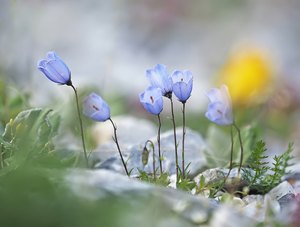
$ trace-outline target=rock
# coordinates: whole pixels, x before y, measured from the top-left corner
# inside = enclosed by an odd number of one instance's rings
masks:
[[[194,180],[197,184],[198,186],[200,181],[200,180],[202,176],[204,177],[206,185],[207,184],[218,182],[222,180],[226,177],[227,171],[226,173],[225,169],[217,168],[213,168],[215,169],[210,169],[206,170],[195,177]]]
[[[196,176],[194,180],[198,186],[199,185],[202,175],[205,179],[205,183],[208,184],[223,183],[228,173],[229,169],[223,168],[214,168],[212,169],[208,169]],[[238,190],[242,191],[245,186],[247,186],[247,182],[240,177],[242,177],[241,173],[239,176],[238,172],[238,168],[233,168],[230,172],[230,173],[226,181],[226,183],[224,187],[228,191],[233,193]]]
[[[271,213],[275,215],[278,215],[280,211],[280,206],[278,202],[270,197],[268,195],[264,197],[260,195],[253,195],[249,196],[246,196],[249,198],[245,198],[242,200],[246,201],[245,200],[249,202],[243,209],[243,213],[250,218],[257,221],[258,222],[263,222],[265,221],[268,214]]]
[[[256,222],[252,219],[243,214],[244,213],[240,210],[236,209],[236,207],[231,205],[223,205],[218,208],[214,213],[211,221],[209,226],[214,227],[221,227],[219,226],[226,227],[241,227],[239,226],[248,227],[253,227],[257,226],[258,223]]]
[[[244,197],[243,200],[245,204],[246,205],[247,205],[254,202],[258,202],[262,204],[264,201],[264,196],[262,195],[248,195]]]
[[[186,130],[185,145],[185,167],[190,163],[189,168],[190,174],[193,175],[197,173],[205,166],[206,162],[204,151],[206,146],[203,139],[200,134],[192,130],[187,128]],[[172,174],[176,173],[175,163],[175,159],[174,142],[173,130],[169,130],[161,135],[161,153],[163,157],[163,163],[162,161],[163,170]],[[181,148],[182,134],[182,129],[178,127],[176,131],[178,146],[178,162],[181,169],[182,152]],[[148,172],[153,172],[152,163],[153,160],[152,155],[149,155],[148,163],[145,166],[145,170]],[[156,162],[158,167],[158,148],[156,140],[156,137],[150,139],[154,142],[156,155]]]
[[[199,182],[202,175],[205,179],[205,182],[208,183],[214,183],[225,179],[223,178],[226,177],[229,171],[229,169],[227,168],[211,168],[213,169],[208,169],[201,173],[197,176],[194,179],[196,183],[200,183]],[[230,172],[229,177],[228,175],[228,180],[232,178],[239,178],[241,177],[241,173],[239,176],[238,172],[238,168],[233,168]]]
[[[205,145],[204,141],[200,134],[196,132],[186,128],[185,149],[185,162],[187,166],[190,162],[189,170],[191,175],[195,175],[205,166],[206,162],[205,155],[204,156]],[[132,168],[132,174],[137,176],[139,169],[148,173],[153,173],[153,160],[152,149],[143,164],[143,150],[145,142],[141,143],[138,143],[129,147],[124,153],[123,151],[124,156],[127,161],[127,167],[130,171]],[[176,173],[175,164],[174,141],[173,134],[173,130],[171,130],[161,134],[161,153],[163,157],[162,166],[164,172],[167,172],[172,175],[172,174]],[[110,151],[114,150],[114,154],[113,157],[106,157],[101,154],[102,151],[98,151],[99,155],[107,159],[95,165],[96,168],[103,168],[113,170],[119,172],[124,173],[121,161],[117,152],[115,145],[111,145]],[[178,150],[179,165],[181,166],[181,146],[182,130],[178,128],[177,132]],[[158,149],[156,136],[150,139],[154,143],[155,149],[155,158],[156,168],[160,167],[159,166],[158,159]]]
[[[286,181],[284,181],[278,185],[274,188],[268,193],[272,199],[277,200],[277,201],[281,199],[283,197],[288,194],[294,194],[295,196],[295,192],[291,184]]]
[[[95,168],[110,170],[114,171],[115,172],[121,173],[125,175],[126,175],[126,173],[123,165],[121,161],[120,156],[114,156],[107,159],[106,160],[95,165]],[[122,156],[126,160],[128,159],[128,155],[127,154]],[[132,169],[130,168],[126,168],[130,171]],[[128,165],[128,161],[127,163],[127,167],[129,167]]]
[[[300,193],[300,172],[294,172],[290,174],[285,177],[284,180],[288,181],[293,187],[295,191],[295,193]]]
[[[300,195],[299,193],[296,197],[296,201],[292,211],[291,213],[292,225],[290,226],[300,226]]]
[[[176,184],[176,180],[177,180],[176,174],[173,174],[169,176],[170,184],[169,183],[168,187],[175,189],[177,188]]]
[[[293,173],[292,173],[288,175],[283,179],[289,181],[291,180],[292,181],[300,181],[300,173],[299,172],[295,172]]]
[[[124,176],[114,172],[101,169],[92,171],[90,170],[71,170],[64,179],[74,194],[89,200],[97,200],[111,196],[117,200],[125,200],[139,207],[144,205],[145,212],[141,209],[129,214],[138,219],[142,219],[144,223],[137,226],[145,226],[148,222],[153,226],[173,227],[176,226],[197,226],[208,221],[213,211],[216,207],[216,203],[212,200],[203,197],[195,196],[174,189],[159,187],[152,184],[145,183],[135,179]]]
[[[250,203],[243,208],[243,213],[247,216],[252,219],[254,219],[260,222],[262,222],[264,219],[265,212],[264,210],[263,201],[254,201]]]
[[[117,135],[120,147],[123,153],[125,154],[129,152],[128,148],[135,144],[144,143],[147,139],[152,137],[156,135],[157,131],[156,126],[151,122],[147,120],[124,115],[125,116],[121,116],[113,117],[113,120],[117,128]],[[112,138],[114,134],[113,128],[110,121],[96,123],[92,130],[92,136],[97,146],[97,150],[91,153],[91,159],[95,162],[101,160],[105,160],[117,154],[117,148],[115,143]]]
[[[279,203],[281,208],[284,208],[288,206],[295,201],[295,194],[291,193],[289,193],[283,196],[279,199],[278,198],[278,203]]]

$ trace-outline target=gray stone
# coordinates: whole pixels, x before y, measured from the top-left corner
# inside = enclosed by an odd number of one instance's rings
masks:
[[[130,149],[133,145],[138,144],[143,144],[147,139],[152,137],[156,135],[157,131],[156,126],[151,122],[147,120],[125,115],[121,115],[113,118],[113,120],[117,128],[117,135],[119,144],[123,155],[130,154],[131,150]],[[119,153],[118,152],[116,144],[113,140],[114,133],[113,128],[110,121],[96,123],[92,130],[92,136],[97,146],[97,149],[91,153],[91,161],[96,162],[103,161],[112,157]]]
[[[190,162],[189,168],[190,174],[193,175],[197,174],[205,165],[206,161],[204,153],[205,147],[206,147],[203,139],[200,134],[187,128],[186,132],[185,143],[185,161],[186,167]],[[145,162],[143,164],[143,150],[145,143],[139,143],[139,144],[130,146],[123,152],[125,160],[126,160],[128,169],[131,170],[133,175],[137,175],[139,169],[148,173],[153,173],[153,159],[152,150],[149,150],[150,152]],[[163,171],[172,174],[176,173],[175,164],[175,158],[174,145],[173,130],[171,130],[161,134],[161,153],[163,157],[162,165]],[[103,161],[96,164],[95,168],[103,168],[113,170],[119,172],[124,173],[121,161],[116,149],[115,145],[112,145],[110,149],[115,151],[113,157],[110,157]],[[178,152],[179,165],[181,166],[181,145],[182,131],[180,128],[177,130]],[[155,149],[155,163],[157,169],[159,167],[158,150],[156,136],[150,139],[154,143]]]
[[[206,184],[217,182],[224,179],[226,177],[227,173],[225,169],[219,168],[213,168],[215,169],[210,169],[206,170],[195,177],[194,180],[197,184],[198,185],[199,185],[201,177],[203,176]]]
[[[203,176],[206,184],[222,183],[225,179],[228,174],[229,170],[230,169],[224,168],[214,168],[212,169],[208,169],[196,176],[194,180],[198,186],[199,185],[201,177]],[[243,179],[242,180],[242,176],[241,172],[239,175],[238,170],[238,168],[233,168],[230,172],[230,173],[226,181],[225,187],[228,191],[233,192],[237,190],[243,190],[243,187],[247,186],[247,182]]]
[[[280,199],[284,196],[288,194],[295,194],[294,188],[292,186],[289,182],[285,181],[284,181],[278,185],[274,188],[267,194],[269,194],[271,198],[278,201]]]
[[[284,180],[288,181],[293,187],[295,191],[295,193],[299,194],[300,192],[300,172],[293,172],[288,175],[284,177]],[[296,170],[299,171],[299,170],[300,169]]]
[[[222,206],[221,206],[215,211],[209,226],[214,227],[221,227],[219,226],[226,227],[242,227],[240,226],[247,227],[252,227],[257,226],[258,223],[254,220],[250,218],[243,214],[242,210],[237,209],[235,206],[229,205],[224,205]]]
[[[264,201],[264,196],[262,195],[248,195],[244,197],[243,200],[246,205],[247,205],[254,202],[258,202],[262,204]]]
[[[229,171],[229,169],[225,168],[211,168],[213,169],[208,169],[196,176],[194,179],[197,184],[199,183],[201,177],[202,175],[205,179],[205,183],[214,183],[223,180],[227,175]],[[233,168],[230,172],[228,179],[233,178],[238,178],[242,175],[238,175],[238,168]]]
[[[284,180],[290,181],[288,180],[300,181],[300,172],[295,172],[293,173],[292,173],[284,177]]]
[[[291,193],[289,193],[283,196],[279,199],[278,200],[279,203],[281,208],[284,209],[284,208],[289,206],[291,203],[295,202],[295,194]]]
[[[133,178],[129,178],[120,174],[105,170],[71,170],[64,179],[74,194],[89,200],[97,200],[108,196],[112,196],[117,199],[119,198],[127,200],[133,203],[136,203],[141,200],[152,201],[150,204],[145,204],[150,213],[147,214],[150,223],[154,226],[196,226],[199,224],[207,222],[216,206],[216,202],[213,200],[198,196],[193,196],[190,194],[169,188],[160,187],[150,184],[142,182]],[[154,211],[158,214],[159,218],[154,220],[152,217]],[[133,213],[132,216],[140,216],[142,212],[137,213]],[[148,220],[144,220],[146,225],[147,221]]]
[[[264,222],[266,219],[269,213],[272,213],[276,219],[280,211],[280,207],[279,203],[268,195],[264,196],[258,195],[256,196],[248,196],[248,200],[249,202],[242,210],[244,215],[248,216],[250,218],[259,222]]]

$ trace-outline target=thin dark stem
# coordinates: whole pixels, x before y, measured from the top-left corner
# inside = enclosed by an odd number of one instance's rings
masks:
[[[0,147],[1,147],[0,153],[0,157],[1,169],[4,168],[4,164],[3,155],[4,151],[3,153],[4,148],[3,150],[3,145],[2,143]]]
[[[238,127],[234,122],[233,125],[236,129],[238,133],[238,136],[241,150],[240,161],[240,163],[238,171],[238,175],[240,174],[240,170],[242,166],[243,160],[243,147],[241,135],[240,129]]]
[[[174,139],[175,151],[175,155],[176,171],[176,181],[178,184],[179,180],[179,175],[178,166],[179,168],[178,161],[178,157],[177,146],[176,131],[176,127],[174,114],[174,110],[172,97],[170,97],[171,107],[172,118],[173,126]]]
[[[162,168],[162,164],[161,149],[160,137],[161,125],[161,121],[159,113],[157,116],[158,116],[158,124],[159,122],[158,129],[158,133],[157,138],[158,148],[159,160],[160,170],[160,174],[164,173],[163,172]]]
[[[111,118],[109,118],[110,122],[111,122],[114,129],[114,140],[117,146],[118,151],[123,165],[126,173],[129,178],[129,173],[127,169],[126,164],[123,158],[120,148],[118,141],[116,132],[117,130],[117,129],[114,123]]]
[[[156,173],[155,158],[155,148],[154,144],[151,140],[147,140],[145,144],[145,148],[147,147],[147,143],[150,143],[152,148],[153,154],[152,153],[153,157],[152,157],[153,159],[153,164],[152,162],[153,166],[153,173],[154,181],[156,181]]]
[[[83,149],[84,153],[84,155],[86,162],[86,166],[89,167],[88,157],[87,154],[85,144],[84,134],[83,129],[83,125],[81,115],[79,104],[79,101],[77,91],[75,87],[71,84],[68,86],[71,86],[74,91],[76,100],[76,104],[77,108],[78,116],[80,127],[81,136]]]
[[[182,136],[182,177],[185,178],[185,163],[184,154],[185,138],[186,131],[185,126],[185,101],[183,104],[182,114],[183,112],[183,125],[182,129],[183,127]]]
[[[231,124],[231,130],[230,128],[231,132],[231,146],[230,153],[231,151],[230,158],[230,164],[228,173],[226,177],[225,178],[224,183],[225,183],[230,174],[231,170],[232,170],[233,162],[233,148],[234,144],[233,135],[233,127]]]
[[[156,172],[155,159],[154,145],[152,145],[153,149],[153,158],[152,156],[153,160],[153,173],[154,181],[156,181]]]

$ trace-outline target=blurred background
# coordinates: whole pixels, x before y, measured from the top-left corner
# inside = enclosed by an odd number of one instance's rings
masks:
[[[5,116],[5,96],[25,93],[26,99],[12,101],[22,103],[22,108],[28,106],[55,107],[63,112],[73,93],[70,88],[52,83],[37,70],[37,61],[45,56],[49,50],[55,50],[72,71],[72,82],[82,91],[95,90],[110,102],[113,114],[129,114],[144,118],[151,118],[142,108],[138,100],[138,94],[149,85],[145,75],[145,70],[154,67],[157,63],[166,64],[170,73],[177,69],[182,70],[186,69],[191,70],[194,76],[194,88],[187,107],[190,115],[189,126],[200,130],[209,123],[203,116],[207,103],[205,93],[212,87],[224,83],[228,85],[232,98],[235,111],[240,113],[240,121],[251,123],[255,119],[262,122],[262,127],[267,128],[272,136],[272,144],[279,143],[278,148],[290,141],[297,141],[300,135],[299,109],[300,101],[300,92],[298,88],[300,84],[300,0],[186,0],[127,0],[123,1],[113,0],[108,1],[86,0],[73,1],[61,0],[0,0],[0,72],[2,83],[2,115]],[[7,114],[6,121],[12,116]],[[199,122],[193,125],[193,119]],[[277,138],[282,138],[282,145]]]

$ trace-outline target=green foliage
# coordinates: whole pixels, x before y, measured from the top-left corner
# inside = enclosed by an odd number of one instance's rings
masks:
[[[157,177],[154,183],[161,186],[165,186],[165,187],[169,185],[170,184],[169,175],[169,174],[165,172],[166,173],[162,173],[158,178]]]
[[[224,180],[212,182],[206,182],[206,180],[204,176],[202,174],[200,177],[199,183],[196,187],[196,194],[200,194],[210,198],[215,198],[216,194],[223,188],[224,184]]]
[[[264,160],[269,157],[265,155],[266,150],[266,144],[262,141],[258,141],[253,151],[251,156],[247,162],[249,168],[243,168],[243,178],[247,180],[249,183],[250,190],[254,191],[258,193],[266,193],[281,182],[281,178],[287,173],[286,170],[289,165],[289,163],[292,158],[291,153],[293,149],[293,145],[290,143],[287,149],[284,153],[273,158],[273,162],[271,166],[267,165],[270,164]]]
[[[212,168],[224,166],[229,166],[230,154],[231,148],[230,150],[231,144],[230,133],[224,132],[222,128],[215,125],[211,125],[208,130],[207,135],[207,139],[208,148],[205,154],[208,164],[208,168]],[[244,161],[248,159],[251,155],[251,153],[256,136],[256,130],[252,127],[249,126],[241,128],[241,135],[243,143],[244,151]],[[233,151],[234,149],[233,162],[235,163],[239,163],[240,157],[240,146],[238,138],[238,135],[234,135],[234,144]]]
[[[148,214],[160,207],[161,211],[157,217],[163,218],[166,214],[171,218],[176,218],[174,214],[170,211],[166,211],[163,203],[156,199],[135,195],[123,197],[108,194],[104,197],[92,200],[74,194],[70,189],[77,185],[68,185],[65,181],[65,177],[68,173],[67,166],[63,165],[62,161],[65,157],[63,152],[56,152],[53,143],[53,138],[58,132],[59,124],[60,120],[59,116],[48,109],[31,109],[19,113],[16,117],[7,123],[4,132],[0,137],[1,168],[0,171],[0,219],[1,226],[70,226],[74,227],[79,226],[131,226],[135,225],[146,226],[154,226],[147,223],[155,223]],[[166,173],[156,179],[155,183],[165,186],[169,185],[168,174]],[[139,212],[138,220],[136,215]]]
[[[177,188],[182,190],[185,191],[192,191],[196,186],[196,185],[195,181],[192,180],[187,177],[190,174],[189,167],[191,163],[187,163],[189,164],[185,167],[185,172],[186,176],[184,178],[182,171],[180,167],[178,168],[179,172],[179,178],[177,184]]]
[[[133,203],[109,196],[93,201],[88,201],[81,197],[75,196],[66,185],[63,178],[66,174],[64,167],[68,167],[74,160],[74,156],[67,156],[62,152],[57,152],[52,139],[58,134],[60,122],[60,116],[49,109],[35,108],[19,112],[27,104],[22,94],[9,92],[2,82],[0,84],[0,91],[1,95],[0,106],[0,214],[1,224],[5,226],[100,226],[119,226],[125,223],[117,221],[127,214],[145,209],[144,204]],[[288,149],[281,155],[275,156],[272,165],[268,166],[265,143],[261,140],[254,144],[256,132],[250,127],[241,128],[244,150],[244,165],[250,168],[243,168],[243,178],[249,182],[250,190],[260,193],[266,193],[278,184],[285,173],[291,159],[292,144],[289,144]],[[206,155],[208,162],[208,167],[228,166],[230,154],[230,140],[229,133],[224,132],[222,127],[213,126],[208,129],[207,136],[208,149]],[[204,176],[200,177],[199,184],[188,178],[183,178],[180,172],[177,188],[186,191],[191,191],[196,189],[196,193],[213,198],[224,188],[224,182],[222,178],[220,181],[207,183]],[[139,170],[139,179],[143,181],[166,187],[170,185],[170,180],[168,172],[160,175],[152,174]],[[234,136],[234,162],[238,164],[240,157],[240,147],[237,135]],[[68,126],[76,131],[78,124],[74,124],[74,115],[67,119]],[[148,158],[151,153],[146,149],[143,153],[142,161],[144,165],[148,164]],[[226,193],[221,199],[231,199],[232,195]],[[17,214],[17,219],[10,217]],[[188,164],[185,171],[188,175]],[[151,144],[152,151],[155,148]],[[157,209],[156,203],[153,209]],[[146,204],[147,208],[149,200]]]
[[[268,165],[267,167],[268,162],[264,161],[264,160],[269,157],[265,155],[266,150],[266,144],[262,141],[258,141],[252,153],[252,154],[247,161],[246,164],[251,169],[245,168],[243,170],[244,174],[243,177],[248,181],[246,182],[250,182],[249,186],[251,187],[253,184],[257,184],[262,181],[266,174],[269,169]],[[254,175],[253,173],[252,171],[254,171]]]
[[[106,193],[106,197],[98,196],[100,198],[88,199],[84,196],[74,194],[71,188],[80,186],[75,183],[71,185],[66,184],[64,178],[67,174],[66,169],[53,169],[49,170],[46,166],[41,166],[39,160],[35,160],[38,162],[34,166],[26,166],[14,170],[7,174],[0,177],[0,220],[1,226],[18,227],[22,226],[39,227],[51,227],[55,226],[74,227],[84,227],[82,226],[97,227],[101,226],[110,227],[143,226],[147,227],[159,225],[161,219],[167,218],[180,221],[174,212],[170,211],[166,205],[156,197],[149,195],[126,194],[126,196]],[[181,226],[192,226],[185,221]],[[153,214],[155,214],[155,220],[153,220]]]
[[[278,156],[275,156],[273,159],[272,167],[269,169],[274,173],[272,174],[267,176],[263,185],[270,185],[270,186],[269,190],[280,183],[282,177],[287,173],[286,170],[289,165],[289,161],[292,159],[292,155],[291,154],[293,150],[293,144],[290,143],[288,146],[287,150],[282,154]]]
[[[143,181],[156,184],[161,186],[165,186],[165,187],[169,185],[170,184],[169,175],[167,172],[165,172],[158,176],[154,177],[154,176],[149,174],[146,172],[139,169],[138,168],[139,174],[139,179]]]
[[[193,190],[196,186],[196,183],[192,180],[188,178],[183,178],[185,179],[181,179],[177,184],[177,188],[182,190],[185,191],[192,191],[192,188]]]
[[[1,168],[10,167],[12,170],[19,166],[38,158],[42,158],[46,155],[50,155],[54,148],[52,140],[58,131],[60,120],[59,116],[48,109],[45,110],[36,108],[35,109],[31,109],[20,112],[15,118],[10,120],[6,125],[4,132],[0,137],[1,157],[0,163]]]
[[[27,94],[24,94],[18,90],[8,85],[7,81],[0,79],[0,133],[2,133],[4,129],[4,125],[12,118],[13,118],[21,111],[28,106],[27,102],[28,96]]]

